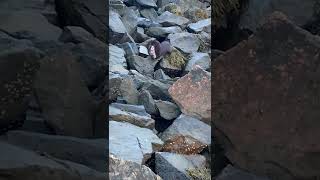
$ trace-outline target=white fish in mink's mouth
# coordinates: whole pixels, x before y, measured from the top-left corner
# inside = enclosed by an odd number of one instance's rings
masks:
[[[150,49],[150,54],[154,59],[157,58],[155,51],[155,47],[153,46],[151,46]]]

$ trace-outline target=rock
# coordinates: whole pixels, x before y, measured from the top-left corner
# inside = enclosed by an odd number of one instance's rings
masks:
[[[81,43],[89,43],[92,41],[100,41],[97,39],[90,33],[83,28],[78,26],[66,26],[65,28],[64,26],[63,32],[60,37],[59,40],[63,42]]]
[[[166,5],[170,3],[177,3],[181,1],[179,0],[157,0],[157,3],[159,7],[164,7]]]
[[[141,116],[151,117],[150,114],[147,113],[144,106],[142,105],[134,105],[126,104],[116,103],[112,103],[111,106],[122,110],[123,111],[125,111],[140,115]]]
[[[111,105],[109,105],[109,119],[113,121],[123,122],[127,122],[140,127],[144,128],[153,129],[155,125],[155,121],[149,116],[144,116],[130,112],[127,112],[115,107]]]
[[[154,8],[147,8],[140,10],[140,12],[141,16],[151,20],[151,21],[155,21],[158,16],[158,15]]]
[[[109,44],[109,72],[115,73],[118,74],[128,74],[127,66],[127,62],[125,56],[125,51],[117,46]]]
[[[92,41],[78,44],[71,48],[71,50],[77,57],[77,61],[79,62],[80,66],[80,70],[82,78],[85,83],[90,90],[94,89],[100,85],[104,80],[107,72],[107,65],[105,49],[107,48],[107,45],[103,43],[97,39],[93,39]]]
[[[43,15],[39,13],[28,11],[17,11],[1,10],[0,15],[0,30],[5,32],[11,35],[16,38],[21,39],[27,39],[35,41],[48,41],[50,40],[57,41],[62,32],[60,28],[49,23],[47,19]],[[16,25],[19,24],[19,26]]]
[[[160,62],[160,66],[163,70],[165,72],[171,77],[179,76],[184,68],[184,67],[186,63],[186,57],[178,50],[174,48],[173,48],[171,52],[172,53],[167,54]]]
[[[138,99],[139,93],[136,86],[135,85],[131,77],[129,76],[125,76],[121,81],[120,87],[119,88],[120,96],[124,98],[125,102],[129,104],[138,104]]]
[[[137,163],[129,161],[122,160],[118,158],[111,154],[110,156],[109,154],[109,176],[110,180],[124,179],[128,178],[134,180],[150,179],[151,180],[161,180],[161,177],[160,177],[154,173],[151,169],[144,165],[141,165]]]
[[[170,11],[165,11],[167,12],[162,13],[157,19],[156,21],[166,27],[171,26],[179,26],[183,28],[189,21],[188,19],[181,16],[179,16],[169,12]]]
[[[156,80],[151,80],[153,81],[149,81],[143,84],[142,89],[147,90],[148,90],[154,99],[159,100],[170,101],[171,99],[169,93],[168,94],[169,85],[168,85]]]
[[[156,106],[160,113],[160,116],[165,119],[168,120],[172,120],[178,117],[181,113],[178,107],[178,106],[173,103],[166,101],[156,100],[155,102]]]
[[[135,162],[141,164],[145,155],[151,153],[155,150],[156,146],[160,146],[164,143],[149,129],[143,128],[124,122],[109,121],[109,152],[117,157],[121,159]]]
[[[118,47],[122,48],[125,52],[125,57],[127,58],[134,55],[137,55],[139,52],[138,46],[134,43],[133,43],[125,42],[127,43],[119,44]]]
[[[95,0],[90,1],[84,0],[74,1],[76,0],[58,0],[55,1],[57,13],[59,14],[62,26],[79,26],[85,28],[85,29],[103,42],[107,42],[107,20],[108,16],[104,8],[107,7],[107,1]],[[109,15],[110,28],[114,30],[112,25],[114,25],[115,21],[117,17]],[[117,32],[122,32],[122,28],[119,23]]]
[[[106,149],[105,145],[106,141],[105,139],[83,139],[71,137],[54,135],[49,135],[37,133],[28,132],[24,131],[10,131],[6,134],[8,143],[21,147],[25,149],[37,152],[43,154],[47,154],[52,156],[56,158],[70,161],[84,165],[101,172],[105,172],[105,161]],[[90,151],[82,151],[85,149],[90,149]]]
[[[207,13],[206,10],[202,9],[198,7],[190,7],[192,8],[188,9],[184,12],[184,16],[189,19],[191,20],[191,22],[195,23],[202,20],[209,18],[209,17],[211,13]]]
[[[201,20],[195,23],[192,23],[188,25],[188,28],[191,32],[198,33],[202,31],[206,28],[211,28],[211,18],[206,19],[202,20]],[[211,31],[210,29],[209,33]]]
[[[208,53],[211,55],[211,50],[212,52],[211,45],[211,33],[207,33],[203,31],[199,33],[197,37],[199,38],[200,42],[200,46],[198,50],[199,52]]]
[[[247,9],[240,18],[240,27],[243,29],[248,29],[254,32],[256,32],[261,22],[265,21],[268,15],[275,11],[280,11],[286,14],[293,22],[299,26],[303,26],[310,22],[315,20],[314,14],[316,10],[318,5],[315,1],[311,0],[307,0],[302,2],[298,0],[269,0],[262,3],[258,0],[249,0],[247,3],[248,5]]]
[[[228,165],[228,166],[224,168],[222,172],[217,176],[216,180],[269,180],[268,178],[264,177],[259,177],[253,174],[251,174],[249,173],[236,168],[230,165]]]
[[[3,179],[7,180],[24,179],[31,179],[36,180],[41,179],[52,180],[56,180],[58,176],[60,180],[65,180],[82,179],[101,180],[106,179],[106,175],[103,173],[94,170],[82,165],[54,158],[47,155],[43,155],[41,156],[31,151],[26,150],[13,145],[8,144],[4,142],[0,142],[0,152],[3,156],[0,156],[0,171],[4,172],[11,175],[7,176],[5,175]]]
[[[145,29],[141,27],[137,27],[135,32],[133,33],[133,37],[135,41],[135,42],[140,43],[145,41],[149,39],[150,37],[145,34],[144,30]]]
[[[211,143],[211,127],[208,125],[202,122],[197,119],[182,114],[162,133],[161,138],[163,141],[167,141],[170,139],[175,138],[175,136],[189,136],[206,145],[210,145]]]
[[[149,56],[146,58],[140,57],[142,56],[135,56],[128,57],[127,62],[128,60],[128,64],[130,68],[130,69],[134,69],[138,71],[140,73],[147,76],[152,77],[153,71],[154,73],[154,68],[157,62],[156,60],[151,59],[151,57]]]
[[[138,27],[146,28],[155,27],[160,27],[163,26],[159,23],[155,21],[152,21],[146,18],[139,18],[138,25]]]
[[[191,169],[199,167],[203,167],[205,163],[205,159],[203,156],[199,155],[182,155],[173,153],[161,152],[156,152],[155,155],[155,171],[158,175],[164,179],[191,179],[187,174],[187,169]]]
[[[127,8],[126,5],[125,5],[123,0],[110,0],[109,3],[109,8],[110,8],[109,10],[117,12],[120,16],[124,14]]]
[[[138,12],[139,14],[138,10],[135,10],[131,8],[127,8],[126,12],[124,14],[121,18],[122,21],[125,27],[127,32],[131,35],[133,35],[134,32],[137,27],[137,25],[139,21]]]
[[[66,50],[58,49],[56,53],[47,57],[41,61],[41,66],[35,82],[35,88],[42,110],[45,120],[56,133],[60,135],[64,135],[80,137],[89,137],[93,135],[92,123],[95,116],[95,105],[93,104],[93,100],[87,88],[81,78],[79,65],[76,61],[74,56]]]
[[[149,55],[148,50],[145,46],[139,46],[139,53],[145,56],[148,56]]]
[[[179,49],[185,53],[190,53],[195,52],[199,49],[200,43],[199,39],[198,38],[195,34],[184,32],[183,33],[179,33],[171,34],[168,36],[169,41],[170,40],[171,45]]]
[[[157,6],[154,0],[135,0],[137,3],[143,7],[150,7],[157,8]]]
[[[148,28],[147,32],[146,32],[148,36],[154,37],[159,39],[160,38],[166,38],[169,34],[180,33],[182,32],[181,28],[178,26],[172,26],[170,27],[152,27]]]
[[[155,115],[159,114],[159,112],[157,108],[154,100],[151,95],[149,91],[145,90],[142,90],[139,96],[139,103],[143,105],[147,113],[152,114],[150,115]]]
[[[169,88],[169,93],[174,101],[180,108],[183,113],[198,118],[208,124],[211,124],[211,74],[205,71],[198,66],[194,66],[196,67],[189,72],[189,73],[178,80]]]
[[[118,74],[115,74],[109,73],[109,79],[108,86],[109,87],[105,86],[106,87],[106,91],[108,91],[109,97],[110,102],[114,101],[116,100],[119,95],[120,97],[120,86],[122,81],[122,77]],[[106,84],[107,86],[107,83]],[[108,87],[108,90],[107,89]]]
[[[181,135],[177,135],[173,137],[164,142],[164,144],[162,147],[161,151],[164,152],[168,152],[182,154],[190,155],[193,154],[199,154],[207,145],[202,143],[196,139],[191,137],[192,136],[185,135],[187,136]]]
[[[217,58],[214,63],[213,83],[216,88],[213,89],[213,110],[214,136],[220,144],[222,144],[230,161],[240,168],[259,175],[266,175],[271,179],[275,178],[282,179],[311,179],[320,175],[319,169],[320,163],[317,159],[320,145],[318,140],[320,124],[317,120],[320,115],[316,107],[320,107],[319,101],[315,101],[319,95],[318,87],[319,77],[319,69],[317,65],[320,61],[319,57],[320,41],[319,37],[314,36],[293,24],[287,17],[279,12],[272,14],[253,36]]]
[[[162,8],[164,10],[162,11],[167,11],[174,14],[178,16],[182,16],[182,11],[180,7],[181,6],[179,6],[175,3],[170,3],[166,5]]]
[[[185,71],[190,72],[196,65],[201,67],[201,68],[205,70],[209,70],[211,66],[211,61],[210,57],[208,53],[203,53],[195,52],[191,54],[191,58],[190,59],[187,63],[186,68],[185,66]]]
[[[126,28],[123,23],[121,19],[119,14],[113,11],[109,11],[109,43],[114,44],[118,43],[124,39],[127,34],[127,32]]]
[[[22,40],[17,40],[5,34],[0,32],[0,85],[1,83],[0,92],[1,101],[0,106],[1,111],[0,114],[0,132],[5,131],[12,128],[15,128],[21,124],[24,118],[22,118],[24,114],[28,107],[28,103],[25,98],[30,97],[32,92],[32,88],[36,73],[38,71],[40,64],[40,60],[44,54],[38,49],[34,47],[30,41]]]
[[[35,13],[40,13],[44,16],[45,16],[48,21],[52,24],[57,25],[57,14],[55,10],[55,4],[54,0],[43,1],[41,0],[32,1],[28,0],[20,1],[22,0],[4,0],[0,2],[0,9],[14,11],[19,10],[37,12]]]
[[[159,69],[155,71],[154,74],[154,79],[159,80],[165,80],[172,79],[170,77],[166,75],[162,69]]]

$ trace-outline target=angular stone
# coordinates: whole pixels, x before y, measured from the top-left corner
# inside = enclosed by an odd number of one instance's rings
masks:
[[[109,44],[109,72],[115,73],[118,74],[128,74],[127,65],[127,63],[125,57],[125,51],[117,46]]]
[[[52,180],[56,180],[58,176],[60,180],[65,180],[85,179],[96,180],[103,180],[107,178],[105,174],[89,168],[85,166],[75,163],[54,158],[48,155],[39,155],[34,152],[26,150],[10,144],[4,142],[0,142],[0,153],[2,154],[0,157],[0,171],[6,174],[4,179],[8,180],[21,179],[31,179],[35,180],[40,178],[41,179]]]
[[[124,99],[126,103],[131,104],[138,104],[138,99],[139,93],[136,86],[135,85],[131,77],[129,76],[125,76],[121,81],[121,83],[119,88],[120,96]]]
[[[152,7],[156,8],[157,6],[154,0],[135,0],[138,4],[144,7]]]
[[[11,144],[33,151],[43,154],[47,154],[52,156],[56,158],[70,161],[81,164],[101,172],[105,172],[105,167],[106,145],[105,147],[106,141],[105,139],[83,139],[65,136],[51,135],[42,134],[23,131],[9,131],[6,135],[7,137],[6,141]],[[87,150],[84,151],[84,149],[90,149],[89,151]]]
[[[198,33],[202,31],[207,28],[211,27],[211,18],[206,19],[202,20],[201,20],[195,23],[192,23],[188,25],[188,28],[191,32]]]
[[[118,43],[125,37],[127,32],[126,28],[123,23],[121,19],[119,14],[113,11],[109,11],[109,43],[114,44]]]
[[[166,75],[162,69],[159,69],[155,71],[154,74],[154,79],[159,80],[165,80],[172,79],[167,75]]]
[[[130,69],[134,69],[138,71],[140,73],[144,75],[152,77],[153,71],[154,73],[154,68],[157,62],[156,60],[151,59],[151,57],[149,56],[146,58],[140,57],[142,56],[135,56],[128,57],[128,64],[130,68]]]
[[[210,57],[208,53],[204,53],[194,52],[193,54],[192,52],[190,59],[187,63],[186,68],[185,66],[185,71],[189,72],[190,71],[196,66],[200,66],[201,68],[205,70],[209,70],[211,66],[211,61]]]
[[[93,102],[93,98],[81,78],[80,69],[79,65],[76,61],[74,56],[69,52],[61,48],[56,50],[56,53],[47,57],[41,61],[41,66],[35,82],[35,88],[42,110],[46,122],[58,135],[66,135],[80,137],[89,137],[93,135],[93,130],[92,123],[95,117],[96,108]]]
[[[139,53],[138,47],[135,43],[131,43],[127,42],[126,43],[120,44],[117,46],[121,48],[125,51],[125,56],[126,58],[131,56],[136,55]]]
[[[129,123],[123,122],[109,121],[109,152],[122,160],[126,160],[135,162],[141,164],[145,155],[151,153],[155,150],[156,146],[161,146],[163,143],[153,132],[152,130],[136,126]]]
[[[182,114],[162,133],[161,138],[164,142],[177,136],[189,136],[193,138],[206,145],[210,145],[211,143],[211,127],[208,125],[202,122],[197,119]]]
[[[148,8],[140,10],[140,12],[141,16],[149,19],[153,21],[155,21],[158,16],[158,15],[154,8]]]
[[[159,38],[164,38],[168,36],[169,34],[180,33],[182,32],[181,28],[178,26],[171,26],[169,27],[152,27],[148,28],[148,31],[147,29],[146,34],[152,37]]]
[[[154,100],[151,95],[149,91],[145,90],[142,90],[139,96],[139,103],[143,105],[147,112],[152,115],[157,115],[159,112],[157,108]]]
[[[143,105],[134,105],[126,104],[116,103],[112,103],[111,106],[122,110],[125,111],[137,114],[141,116],[151,117],[150,114],[147,113]]]
[[[128,178],[132,180],[140,180],[144,179],[157,180],[161,180],[161,177],[160,177],[154,173],[151,169],[144,165],[141,165],[135,162],[122,160],[118,158],[111,154],[109,156],[109,176],[110,180],[126,179]]]
[[[156,152],[155,155],[155,170],[158,175],[164,179],[191,179],[186,170],[195,168],[204,167],[205,163],[205,159],[203,156],[199,155],[182,155],[173,153],[161,152]]]
[[[198,7],[190,7],[192,8],[188,9],[184,12],[184,16],[189,19],[194,23],[195,23],[204,19],[206,19],[212,14],[210,13],[209,13],[205,10]],[[209,9],[211,9],[210,7]]]
[[[58,41],[60,35],[61,35],[62,31],[60,28],[49,23],[48,21],[42,14],[30,11],[19,11],[1,10],[0,15],[0,30],[6,32],[15,37],[19,39],[27,39],[35,41],[44,41],[49,40]],[[19,26],[16,25],[19,24]]]
[[[165,11],[167,12],[162,13],[157,19],[156,21],[166,27],[171,26],[177,26],[184,27],[189,21],[188,19],[181,16],[179,16],[169,12],[170,11]]]
[[[200,43],[199,39],[198,38],[195,34],[184,32],[183,33],[179,33],[171,34],[168,36],[168,40],[169,39],[171,44],[175,47],[186,53],[190,53],[195,52],[199,49]]]
[[[171,102],[166,101],[156,100],[155,102],[156,106],[160,113],[160,116],[165,119],[168,120],[172,120],[178,117],[181,113],[178,107],[178,106]]]
[[[127,122],[140,127],[144,128],[153,129],[155,125],[155,121],[150,117],[146,116],[144,116],[130,112],[127,112],[115,107],[111,105],[109,105],[109,119],[113,121],[123,122]]]
[[[199,154],[207,145],[202,143],[194,138],[188,135],[176,135],[164,142],[164,144],[162,147],[161,151],[164,152],[168,152],[182,154],[188,155],[195,154]]]
[[[319,138],[320,134],[319,111],[317,110],[320,106],[318,86],[320,79],[319,68],[320,40],[318,36],[314,36],[295,25],[280,12],[276,12],[270,16],[257,32],[246,41],[241,43],[223,55],[219,56],[214,62],[213,83],[216,88],[213,89],[213,111],[214,135],[219,143],[225,148],[228,159],[238,167],[259,175],[267,175],[271,179],[275,177],[282,179],[310,179],[320,176],[319,168],[320,164],[319,158],[320,148]]]
[[[208,124],[211,124],[211,74],[205,71],[198,66],[194,66],[196,67],[189,72],[189,73],[178,80],[170,87],[169,92],[172,98],[179,107],[184,114],[196,117]]]

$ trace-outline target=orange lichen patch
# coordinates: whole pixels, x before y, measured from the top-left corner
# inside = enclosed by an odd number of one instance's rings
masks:
[[[175,136],[172,138],[166,141],[162,147],[161,151],[164,152],[169,152],[183,154],[190,155],[195,154],[199,154],[207,145],[202,143],[195,139],[190,136],[186,136],[178,135],[180,136]]]

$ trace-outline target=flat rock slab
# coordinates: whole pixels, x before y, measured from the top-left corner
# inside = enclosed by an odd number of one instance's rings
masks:
[[[58,41],[59,38],[62,32],[60,28],[49,23],[48,21],[42,14],[30,11],[15,11],[1,10],[0,15],[0,30],[8,33],[15,37],[23,39],[28,39],[38,41],[42,41],[49,40]]]
[[[148,154],[153,152],[153,146],[161,146],[164,142],[155,135],[152,130],[144,128],[139,127],[126,122],[109,121],[109,152],[119,158],[123,160],[127,160],[135,162],[139,164],[143,162],[144,155]]]
[[[111,105],[111,106],[122,110],[125,111],[137,114],[141,116],[143,116],[150,117],[151,119],[151,115],[147,113],[145,107],[142,105],[137,105],[125,104],[117,103],[113,103],[109,105]]]
[[[178,26],[183,27],[190,21],[187,18],[180,16],[174,14],[168,11],[166,11],[160,15],[156,20],[156,22],[160,23],[161,24],[166,27],[171,26]]]
[[[128,74],[126,58],[125,57],[125,51],[121,48],[117,46],[109,44],[109,72],[115,73],[118,74]]]
[[[204,144],[209,145],[211,144],[211,127],[197,119],[182,114],[162,133],[161,138],[164,141],[166,141],[177,136],[190,136]]]
[[[148,31],[147,29],[146,34],[152,37],[159,38],[164,38],[168,36],[170,34],[178,33],[182,33],[182,31],[180,27],[178,26],[172,26],[168,27],[152,27],[148,28]]]
[[[56,158],[70,161],[84,165],[101,172],[105,172],[105,158],[107,150],[106,145],[107,142],[106,139],[83,139],[65,136],[51,135],[42,134],[23,131],[9,131],[6,135],[7,138],[6,141],[11,144],[33,151],[50,155]],[[89,149],[91,150],[84,150]]]
[[[206,72],[199,66],[195,66],[189,73],[178,80],[170,87],[169,92],[172,98],[179,107],[184,114],[192,116],[198,118],[203,121],[210,125],[211,123],[211,73]]]
[[[74,163],[67,161],[60,160],[49,156],[41,156],[31,151],[23,149],[13,145],[8,144],[4,142],[0,141],[0,154],[1,152],[0,161],[0,171],[10,175],[8,176],[1,177],[1,179],[8,180],[26,179],[27,180],[56,180],[58,176],[60,180],[74,180],[78,179],[91,180],[104,180],[107,178],[105,174],[94,170],[82,165]]]
[[[109,156],[109,176],[110,180],[128,179],[133,180],[144,180],[142,179],[151,180],[161,180],[161,177],[157,175],[148,167],[144,165],[141,165],[135,162],[122,160],[111,154]]]
[[[190,58],[185,68],[185,71],[189,72],[190,71],[197,65],[201,67],[201,68],[205,70],[209,70],[211,66],[211,59],[208,53],[195,52],[193,53],[192,53]]]
[[[238,45],[217,58],[213,65],[213,82],[214,86],[213,93],[213,111],[214,135],[219,143],[224,145],[227,155],[231,162],[243,169],[260,174],[281,179],[311,179],[315,177],[320,177],[320,163],[319,159],[320,147],[320,130],[319,114],[320,103],[319,99],[320,95],[319,91],[320,73],[318,64],[320,63],[320,39],[295,25],[282,13],[277,12],[272,14],[253,36]]]
[[[161,117],[167,120],[172,120],[178,117],[181,113],[181,112],[178,107],[178,106],[171,102],[167,101],[156,100],[155,102],[156,106],[159,111]]]
[[[206,28],[209,28],[211,25],[211,18],[209,18],[207,19],[201,20],[195,23],[192,23],[188,25],[188,30],[189,28],[192,32],[197,33],[201,32],[202,31]]]
[[[155,125],[155,121],[149,116],[145,116],[130,112],[127,112],[121,109],[116,107],[111,104],[110,106],[109,104],[109,116],[110,120],[121,122],[127,122],[135,125],[141,127],[146,128],[153,129]]]
[[[191,33],[185,32],[183,32],[181,33],[170,34],[168,37],[168,38],[170,41],[171,45],[177,48],[185,53],[190,53],[198,51],[198,50],[200,46],[200,41],[196,35]]]
[[[200,155],[184,155],[173,153],[162,152],[158,152],[156,153],[155,154],[155,170],[158,175],[164,179],[191,179],[187,174],[187,169],[191,169],[195,168],[204,167],[205,163],[205,157]]]

